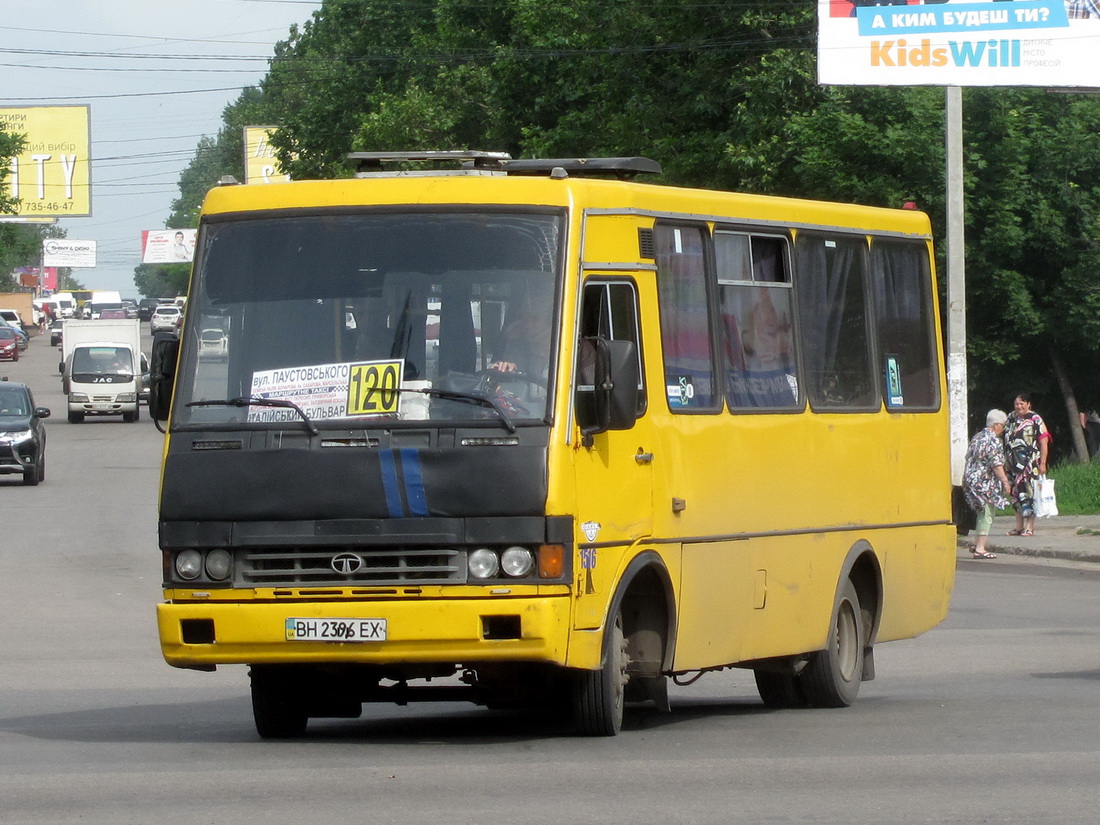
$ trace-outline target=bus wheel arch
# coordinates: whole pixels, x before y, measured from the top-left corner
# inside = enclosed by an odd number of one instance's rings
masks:
[[[647,550],[634,558],[624,572],[605,618],[600,670],[575,672],[574,700],[575,718],[578,731],[585,735],[616,735],[621,727],[623,707],[627,702],[653,701],[660,710],[668,710],[666,671],[670,668],[675,640],[674,598],[670,575],[658,554]]]

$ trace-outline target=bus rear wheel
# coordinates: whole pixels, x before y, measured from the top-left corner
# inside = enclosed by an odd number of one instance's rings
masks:
[[[250,671],[252,707],[257,733],[264,739],[282,739],[297,738],[303,735],[308,723],[308,716],[299,681],[280,668],[272,667],[253,666]]]
[[[858,594],[851,580],[846,579],[841,588],[832,620],[828,644],[825,650],[813,653],[799,680],[808,702],[812,707],[829,708],[847,707],[855,700],[862,680],[866,631]]]
[[[622,724],[629,659],[621,614],[616,612],[614,621],[609,627],[605,637],[603,653],[603,664],[598,671],[578,671],[575,675],[574,696],[574,716],[577,733],[588,736],[613,736],[618,734]]]

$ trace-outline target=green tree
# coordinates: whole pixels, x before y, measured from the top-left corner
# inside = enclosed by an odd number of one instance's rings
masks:
[[[815,77],[814,8],[801,0],[701,4],[692,0],[480,0],[329,0],[280,45],[260,89],[226,110],[227,129],[214,144],[227,150],[200,176],[208,185],[238,161],[229,150],[244,119],[281,126],[274,141],[284,168],[298,179],[347,176],[349,151],[484,148],[537,157],[641,154],[660,160],[669,183],[894,206],[912,198],[930,213],[937,238],[945,236],[944,95],[939,88],[818,87]],[[970,89],[966,95],[966,207],[971,401],[975,410],[1006,403],[1015,389],[1029,387],[1038,393],[1045,412],[1061,397],[1067,413],[1055,425],[1072,433],[1075,406],[1100,407],[1091,377],[1100,366],[1100,297],[1096,283],[1100,205],[1100,100],[1083,96],[1047,94],[1039,89]],[[193,221],[200,199],[181,185],[178,220]]]
[[[1100,394],[1091,378],[1100,367],[1100,177],[1100,148],[1091,137],[1100,125],[1100,101],[1090,96],[1053,94],[1037,89],[968,89],[964,110],[967,307],[970,395],[975,426],[988,407],[1007,405],[1018,391],[1035,391],[1042,409],[1065,437],[1057,439],[1083,459],[1084,446],[1076,422],[1078,407],[1100,408]],[[793,159],[785,186],[810,196],[895,206],[911,197],[931,214],[937,236],[944,237],[945,201],[942,89],[832,89],[813,111],[793,116],[783,146]]]

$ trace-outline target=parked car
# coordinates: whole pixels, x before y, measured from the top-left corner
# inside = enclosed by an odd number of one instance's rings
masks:
[[[4,326],[0,326],[0,359],[4,359],[14,361],[18,361],[20,351],[18,337],[16,331],[10,327]]]
[[[164,331],[176,331],[177,323],[182,317],[182,313],[179,307],[172,305],[162,305],[155,308],[150,320],[150,328],[152,333]]]
[[[60,319],[55,319],[51,324],[49,328],[50,334],[50,346],[61,346],[63,338],[63,321]]]
[[[39,484],[45,476],[46,434],[43,422],[51,413],[48,408],[35,406],[30,390],[25,384],[0,380],[0,474],[22,473],[23,484],[33,486]]]
[[[218,328],[207,328],[202,330],[200,335],[198,355],[200,359],[225,361],[227,357],[227,338],[225,332]]]
[[[20,327],[10,323],[2,317],[0,317],[0,327],[8,328],[14,331],[16,335],[18,343],[18,350],[23,351],[27,350],[29,339],[28,334]]]

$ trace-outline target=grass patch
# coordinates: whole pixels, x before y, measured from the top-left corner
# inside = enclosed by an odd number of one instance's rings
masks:
[[[1089,515],[1100,514],[1100,463],[1079,464],[1075,463],[1062,463],[1050,468],[1049,476],[1055,480],[1055,490],[1059,515]]]

